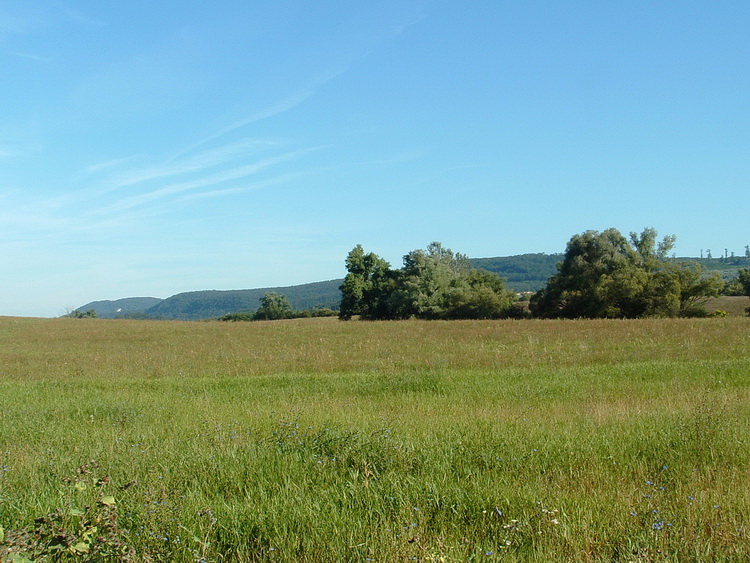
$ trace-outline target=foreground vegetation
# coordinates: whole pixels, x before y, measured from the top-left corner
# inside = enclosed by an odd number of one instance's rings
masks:
[[[425,321],[342,323],[330,318],[250,323],[0,319],[0,519],[3,561],[24,549],[26,559],[50,561],[62,553],[70,560],[121,559],[160,561],[496,561],[745,561],[750,559],[750,499],[746,487],[750,474],[750,329],[747,318],[562,321]]]

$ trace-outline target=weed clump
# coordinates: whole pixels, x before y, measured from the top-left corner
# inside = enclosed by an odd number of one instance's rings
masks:
[[[129,531],[120,527],[118,520],[117,504],[114,496],[107,493],[110,476],[97,477],[98,465],[94,460],[79,467],[72,477],[66,477],[61,480],[61,494],[67,501],[65,507],[59,507],[47,514],[36,518],[30,527],[6,530],[0,529],[0,560],[21,563],[50,560],[57,561],[135,561],[135,551],[128,543]]]

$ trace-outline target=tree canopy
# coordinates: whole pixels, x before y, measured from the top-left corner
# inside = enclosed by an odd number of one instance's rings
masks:
[[[705,314],[703,303],[708,297],[717,295],[724,284],[717,274],[705,276],[697,264],[687,264],[668,260],[667,255],[674,245],[675,236],[668,236],[657,242],[656,230],[647,227],[641,234],[631,233],[627,240],[617,229],[612,228],[601,232],[591,230],[572,237],[568,243],[563,261],[558,264],[558,272],[548,281],[547,286],[535,294],[529,303],[532,315],[543,318],[633,318],[649,316],[691,316]]]
[[[253,320],[274,320],[290,318],[293,314],[293,310],[289,301],[285,295],[272,292],[268,292],[260,299],[261,305],[253,316]]]
[[[373,253],[366,253],[360,244],[349,253],[346,260],[347,274],[341,287],[342,297],[339,317],[345,321],[356,315],[368,320],[417,318],[430,319],[462,319],[503,318],[513,316],[518,313],[514,306],[515,294],[505,289],[503,280],[497,274],[471,268],[467,257],[442,246],[440,242],[432,242],[425,250],[419,249],[410,252],[403,257],[403,268],[392,270],[389,263]]]
[[[742,287],[745,295],[750,296],[750,269],[741,269],[738,273],[738,280]]]

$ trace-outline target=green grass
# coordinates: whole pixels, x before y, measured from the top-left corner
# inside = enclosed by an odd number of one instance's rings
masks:
[[[100,541],[132,553],[137,561],[210,561],[745,561],[750,559],[750,325],[745,318],[687,320],[344,323],[331,319],[251,323],[185,323],[88,320],[0,319],[0,522],[8,544],[21,545],[20,532],[39,528],[34,519],[60,509],[64,527],[80,539],[96,519]],[[70,509],[88,506],[92,518],[70,515]],[[116,522],[109,505],[95,502],[111,495],[116,502]],[[69,559],[86,561],[86,555],[68,547]],[[97,488],[95,479],[107,476],[111,480]],[[76,470],[93,459],[97,466]]]

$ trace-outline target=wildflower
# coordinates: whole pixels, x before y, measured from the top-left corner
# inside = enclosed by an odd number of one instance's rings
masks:
[[[514,519],[510,521],[510,523],[503,525],[503,529],[508,530],[515,529],[518,527],[519,521],[515,519]]]
[[[652,526],[653,529],[659,531],[657,530],[662,530],[664,526],[664,521],[662,520],[658,520],[660,521],[655,522]]]
[[[557,518],[555,518],[550,521],[553,525],[559,525],[560,522],[559,521]]]
[[[634,511],[631,511],[630,514],[632,517],[636,517],[637,515],[638,514]]]

